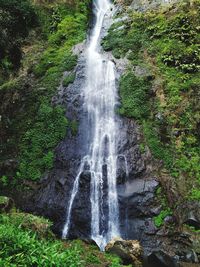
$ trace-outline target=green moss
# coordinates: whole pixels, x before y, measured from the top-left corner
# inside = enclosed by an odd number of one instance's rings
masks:
[[[2,186],[6,187],[8,185],[9,181],[8,177],[6,175],[2,175],[4,176],[0,177],[0,182],[2,185]]]
[[[200,81],[199,70],[200,66],[199,55],[199,26],[200,20],[199,15],[200,4],[199,0],[195,0],[192,4],[188,1],[178,3],[170,7],[166,7],[142,13],[129,11],[129,20],[123,22],[123,30],[118,24],[114,24],[105,38],[103,44],[106,50],[112,50],[114,55],[123,57],[126,54],[131,63],[129,68],[133,68],[136,65],[145,64],[150,65],[155,78],[154,91],[148,94],[151,82],[136,78],[129,72],[122,77],[120,84],[120,89],[121,103],[120,114],[135,118],[143,128],[144,138],[145,144],[149,146],[154,157],[162,160],[165,166],[174,178],[183,177],[177,181],[179,189],[183,188],[181,182],[183,178],[186,182],[182,193],[198,199],[198,186],[200,179],[200,174],[199,125],[200,114],[199,97],[199,85]],[[158,85],[157,81],[161,81]],[[194,186],[196,188],[191,191]],[[185,193],[185,188],[188,194]]]
[[[163,225],[164,221],[164,220],[167,216],[172,215],[172,212],[169,208],[165,210],[162,210],[158,216],[154,217],[154,222],[156,226],[157,227],[161,227]]]
[[[63,86],[66,87],[71,83],[73,83],[75,79],[75,73],[71,73],[73,74],[70,74],[64,78],[63,82]]]
[[[200,189],[199,189],[195,188],[197,189],[192,189],[190,194],[189,199],[194,200],[195,200],[199,201],[200,199]]]
[[[0,204],[4,204],[8,202],[9,199],[8,198],[4,196],[0,196]]]
[[[162,206],[162,210],[161,211],[158,215],[153,218],[154,223],[158,228],[162,226],[164,223],[164,219],[168,216],[172,215],[173,213],[171,209],[169,207],[166,195],[163,189],[159,186],[156,191],[155,195],[158,203]]]
[[[170,148],[165,146],[164,145],[161,141],[159,132],[157,130],[158,127],[154,124],[149,121],[143,121],[143,131],[146,143],[147,143],[154,157],[162,160],[166,166],[166,167],[171,168],[173,164],[173,153],[174,152],[170,151]]]
[[[145,144],[144,143],[140,143],[139,148],[140,148],[140,152],[143,154],[144,153],[146,149],[145,148]]]
[[[73,120],[69,122],[69,126],[71,130],[73,136],[74,135],[75,136],[78,132],[78,122],[75,120]]]
[[[29,46],[23,62],[25,71],[28,68],[27,79],[20,76],[18,79],[11,79],[0,87],[2,95],[2,99],[13,99],[15,106],[15,112],[11,113],[8,105],[9,117],[5,114],[2,126],[7,131],[4,133],[6,140],[0,145],[4,152],[4,157],[17,157],[19,160],[17,175],[9,172],[4,175],[11,177],[15,176],[14,184],[19,183],[24,179],[37,181],[46,172],[52,168],[54,159],[54,149],[62,138],[65,136],[68,123],[65,117],[65,110],[61,107],[52,107],[51,100],[57,89],[63,77],[63,72],[73,70],[77,63],[77,56],[72,54],[72,47],[76,44],[84,40],[87,31],[90,0],[82,2],[78,0],[71,4],[62,2],[55,5],[37,3],[36,10],[40,23],[40,27],[36,29],[33,35],[34,40],[30,38],[27,42]],[[75,75],[71,75],[64,81],[65,86],[73,81]],[[73,134],[76,134],[77,126],[74,122],[70,124]],[[36,32],[42,32],[42,35]]]
[[[61,107],[57,106],[53,108],[47,103],[43,103],[39,108],[37,117],[34,126],[29,129],[24,136],[23,141],[21,147],[21,156],[18,177],[19,178],[35,180],[39,179],[43,173],[47,170],[52,168],[53,164],[54,155],[52,150],[57,144],[66,134],[67,120],[64,115],[64,111]]]
[[[52,108],[49,102],[57,87],[58,86],[64,71],[71,71],[77,63],[77,56],[73,55],[71,51],[72,46],[83,40],[86,35],[87,19],[87,11],[85,14],[77,13],[66,16],[57,26],[57,30],[49,36],[49,41],[48,48],[46,49],[41,57],[40,62],[33,69],[33,73],[40,79],[38,87],[44,88],[42,97],[39,98],[39,109],[30,130],[25,133],[21,147],[20,165],[19,168],[18,178],[36,180],[40,178],[44,172],[52,168],[54,159],[53,150],[60,140],[65,137],[67,122],[64,115],[64,110],[60,107]],[[74,80],[75,76],[74,73],[65,78],[62,85],[66,86]],[[74,124],[72,124],[72,132],[76,131]]]
[[[2,84],[0,87],[0,90],[12,90],[16,89],[15,90],[20,88],[20,81],[16,79],[12,79],[14,80],[11,80]]]
[[[128,117],[133,117],[137,119],[139,119],[143,118],[147,116],[149,111],[148,100],[148,93],[150,86],[150,85],[145,79],[136,77],[132,72],[129,72],[122,76],[122,77],[120,81],[120,91],[121,103],[122,105],[119,111],[121,115],[124,115]]]

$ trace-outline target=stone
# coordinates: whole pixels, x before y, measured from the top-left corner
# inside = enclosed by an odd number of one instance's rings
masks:
[[[143,251],[139,241],[135,240],[124,240],[120,238],[115,238],[108,243],[105,249],[108,252],[115,254],[121,258],[124,264],[132,264],[133,266],[142,267],[142,255]]]
[[[200,230],[200,202],[198,201],[190,201],[183,203],[178,207],[177,206],[177,210],[179,214],[179,219],[182,224],[187,224],[194,227],[196,230]]]
[[[148,255],[148,264],[150,264],[150,266],[159,267],[178,267],[177,259],[174,258],[173,255],[169,255],[167,252],[160,250],[156,250],[158,251],[154,251]]]
[[[85,41],[83,42],[78,44],[73,47],[72,51],[74,55],[79,55],[84,51],[85,47]]]

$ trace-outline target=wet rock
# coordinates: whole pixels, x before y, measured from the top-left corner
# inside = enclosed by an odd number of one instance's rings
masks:
[[[149,255],[147,260],[149,265],[155,267],[178,267],[177,259],[172,256],[161,250],[157,250],[159,251],[154,251]]]
[[[116,239],[111,240],[107,245],[105,249],[105,250],[118,256],[122,259],[124,264],[132,264],[133,266],[142,267],[142,248],[140,244],[137,240],[125,240],[116,238]]]
[[[175,221],[173,216],[167,216],[166,218],[165,216],[164,222],[167,223],[174,223]]]
[[[78,56],[79,55],[84,51],[85,47],[85,41],[83,42],[78,44],[74,46],[72,50],[73,54]]]
[[[177,211],[179,215],[179,219],[182,224],[184,224],[184,223],[194,227],[197,231],[198,230],[200,229],[200,202],[196,201],[191,201],[193,202],[187,202],[180,205],[177,209]]]
[[[124,184],[128,178],[128,168],[126,159],[123,155],[119,155],[117,159],[117,184]]]
[[[147,219],[145,222],[145,234],[151,235],[155,235],[158,230],[157,229],[155,226],[153,221],[151,220],[153,219]]]
[[[145,160],[142,157],[138,143],[139,137],[139,133],[138,128],[134,121],[129,119],[124,118],[124,119],[119,121],[119,130],[120,134],[119,136],[119,140],[117,140],[118,146],[117,150],[119,155],[124,155],[122,156],[126,159],[127,167],[128,165],[127,171],[129,175],[129,179],[134,179],[139,177],[145,174],[146,168]]]
[[[122,236],[125,238],[136,239],[146,242],[148,238],[143,234],[150,235],[155,234],[157,230],[153,224],[151,217],[155,216],[150,207],[154,207],[154,193],[159,183],[154,179],[146,181],[142,179],[136,179],[134,180],[128,181],[124,184],[118,185],[119,202],[120,214],[120,218],[126,222],[121,225],[121,232],[126,234],[126,236]]]
[[[159,215],[162,209],[162,205],[159,205],[161,206],[151,208],[151,213],[156,216],[157,215]]]
[[[113,56],[111,52],[109,53],[108,51],[107,54],[111,55],[109,56],[110,58],[114,63],[116,67],[117,71],[117,78],[118,78],[123,74],[126,69],[127,65],[129,64],[129,60],[125,57],[126,58],[120,58],[118,59]]]
[[[80,179],[79,184],[79,190],[74,200],[71,217],[71,224],[69,232],[69,238],[74,238],[87,239],[90,237],[91,227],[90,220],[91,222],[91,212],[90,191],[90,187],[91,175],[90,171],[86,171],[82,172],[79,179]]]
[[[199,230],[200,228],[200,222],[196,217],[193,212],[190,212],[188,215],[188,217],[184,223],[195,228],[197,230]]]

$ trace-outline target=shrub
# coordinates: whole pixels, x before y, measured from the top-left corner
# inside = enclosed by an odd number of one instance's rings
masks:
[[[40,105],[37,116],[37,120],[34,125],[34,127],[29,129],[26,133],[23,140],[21,148],[21,157],[19,170],[20,174],[18,175],[20,178],[27,179],[35,180],[39,179],[44,172],[52,168],[54,159],[53,150],[59,141],[65,136],[66,132],[66,128],[68,124],[67,120],[64,115],[64,111],[61,107],[57,106],[53,108],[48,103],[44,103]]]
[[[189,194],[189,199],[194,200],[195,200],[199,201],[200,199],[200,190],[196,188],[194,189],[192,189],[190,195]]]
[[[75,79],[75,73],[71,73],[73,74],[70,74],[64,78],[63,82],[63,86],[66,87],[71,83],[73,83]]]
[[[21,46],[23,38],[27,37],[30,29],[37,25],[37,17],[34,8],[28,0],[23,0],[19,1],[15,0],[0,0],[0,48],[1,52],[0,61],[0,67],[3,71],[5,75],[10,71],[19,67],[22,56]]]
[[[167,216],[172,215],[172,212],[170,208],[168,208],[166,209],[161,211],[159,215],[155,217],[154,218],[154,222],[156,226],[157,227],[161,227],[163,225],[164,221],[164,220]]]
[[[136,77],[132,72],[129,72],[122,76],[122,77],[120,81],[120,87],[121,107],[119,111],[121,115],[124,115],[128,117],[133,117],[137,119],[139,119],[143,118],[147,116],[149,111],[148,100],[148,96],[150,85],[145,79]]]

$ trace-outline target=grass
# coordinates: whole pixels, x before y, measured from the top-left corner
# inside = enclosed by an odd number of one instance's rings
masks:
[[[103,265],[113,267],[122,267],[121,261],[118,257],[100,252],[96,246],[86,244],[79,240],[65,242],[56,239],[50,229],[51,223],[46,219],[29,214],[16,211],[12,211],[9,215],[5,214],[0,214],[0,266],[52,266],[86,267],[89,266],[101,266]]]

